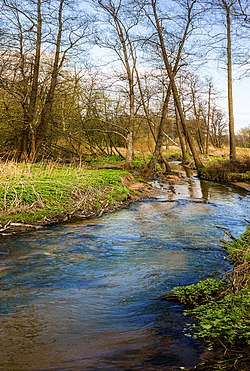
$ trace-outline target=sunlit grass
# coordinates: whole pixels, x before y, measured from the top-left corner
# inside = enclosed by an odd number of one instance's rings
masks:
[[[124,199],[128,196],[128,191],[121,179],[129,174],[124,171],[106,169],[98,170],[88,170],[54,163],[44,164],[27,164],[23,163],[19,164],[12,162],[0,163],[0,222],[3,224],[9,221],[16,221],[29,222],[55,216],[61,213],[70,213],[81,209],[87,212],[94,208],[97,211],[102,208],[102,203],[107,201],[110,205]]]

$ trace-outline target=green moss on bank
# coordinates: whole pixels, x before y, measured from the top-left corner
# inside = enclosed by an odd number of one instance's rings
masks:
[[[131,174],[125,171],[108,169],[98,170],[89,170],[65,166],[58,166],[54,164],[45,165],[43,164],[18,164],[10,163],[0,165],[1,176],[0,181],[0,223],[3,225],[10,221],[15,222],[32,223],[47,218],[52,218],[62,213],[73,213],[79,210],[85,215],[97,213],[105,207],[111,206],[127,199],[130,190],[123,183],[121,179]]]

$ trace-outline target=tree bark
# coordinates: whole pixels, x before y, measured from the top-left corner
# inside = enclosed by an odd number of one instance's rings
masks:
[[[222,0],[226,10],[226,14],[227,36],[227,61],[228,83],[228,105],[229,127],[229,132],[230,154],[230,160],[235,160],[236,158],[236,147],[235,142],[234,123],[233,100],[233,89],[232,66],[232,59],[231,36],[231,11],[230,6],[226,1]]]
[[[37,29],[36,50],[34,64],[34,68],[32,84],[30,96],[29,113],[29,120],[30,142],[30,147],[29,160],[33,160],[33,155],[35,152],[35,132],[34,134],[35,126],[36,104],[37,103],[38,93],[39,75],[41,55],[42,30],[42,25],[41,4],[41,0],[37,0]]]
[[[206,143],[205,150],[206,154],[209,154],[209,144],[210,128],[210,124],[211,106],[211,95],[212,85],[210,81],[209,83],[208,100],[208,106],[207,110],[208,110],[207,114],[206,131]]]

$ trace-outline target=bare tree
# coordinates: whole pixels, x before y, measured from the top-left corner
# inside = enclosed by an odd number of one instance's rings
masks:
[[[129,113],[128,118],[129,122],[127,127],[126,144],[126,168],[130,168],[133,158],[133,154],[134,150],[133,147],[135,123],[136,111],[135,92],[136,78],[135,74],[136,68],[136,57],[135,44],[132,40],[131,34],[133,29],[138,23],[138,14],[134,14],[134,17],[129,16],[125,5],[125,1],[119,0],[115,1],[111,0],[93,0],[108,16],[108,22],[115,32],[112,36],[113,36],[112,40],[105,40],[98,35],[99,40],[101,45],[112,50],[118,57],[118,59],[122,64],[125,71],[128,87],[129,105]]]
[[[237,0],[221,0],[221,4],[224,10],[225,10],[226,20],[227,43],[227,62],[228,84],[228,105],[229,127],[229,132],[230,154],[230,159],[235,161],[236,157],[236,146],[235,141],[234,122],[233,91],[233,87],[232,64],[232,57],[231,34],[231,10],[233,6]]]
[[[180,118],[180,120],[184,134],[186,137],[191,151],[194,159],[195,165],[198,171],[203,165],[200,159],[198,152],[196,148],[192,137],[189,131],[181,103],[179,93],[176,85],[175,78],[175,74],[170,62],[165,41],[164,38],[163,31],[158,13],[157,6],[157,0],[151,0],[151,5],[153,13],[153,17],[155,25],[155,27],[159,40],[162,56],[165,67],[169,78],[172,91],[177,110]],[[188,2],[188,6],[192,8],[195,2],[195,0]]]
[[[214,38],[213,43],[216,47],[216,42],[220,44],[219,49],[221,54],[221,49],[224,54],[224,49],[221,45],[221,40],[226,46],[226,53],[227,85],[228,113],[229,142],[230,159],[235,161],[236,157],[235,130],[234,129],[234,115],[233,92],[233,60],[237,53],[235,54],[236,45],[233,45],[233,37],[238,38],[239,45],[241,44],[240,39],[237,35],[236,18],[237,9],[239,9],[239,0],[216,0],[208,2],[208,9],[210,6],[210,12],[214,12],[221,17],[224,25],[225,31],[225,37],[222,37],[221,26],[218,22],[220,29],[219,34],[213,36]]]
[[[5,67],[5,73],[0,82],[1,86],[11,94],[15,95],[23,111],[23,117],[15,157],[18,160],[36,161],[46,140],[50,135],[49,131],[52,123],[52,108],[56,89],[59,81],[60,73],[66,61],[66,57],[86,34],[87,24],[77,16],[74,6],[75,1],[58,0],[54,1],[50,0],[46,1],[40,0],[29,1],[9,0],[2,0],[1,12],[5,19],[6,25],[9,26],[7,39],[3,49],[12,61],[12,70],[8,71]],[[46,69],[46,76],[43,74]]]

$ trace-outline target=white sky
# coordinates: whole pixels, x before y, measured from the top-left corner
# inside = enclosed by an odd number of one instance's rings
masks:
[[[245,77],[240,80],[235,80],[233,84],[233,92],[234,108],[235,130],[236,132],[242,128],[250,125],[250,77]],[[223,96],[218,101],[218,103],[225,112],[227,112],[227,82],[226,77],[220,76],[217,81],[215,81],[218,88]]]
[[[243,127],[250,125],[250,77],[249,77],[234,82],[234,105],[235,123],[235,127],[236,131]]]

